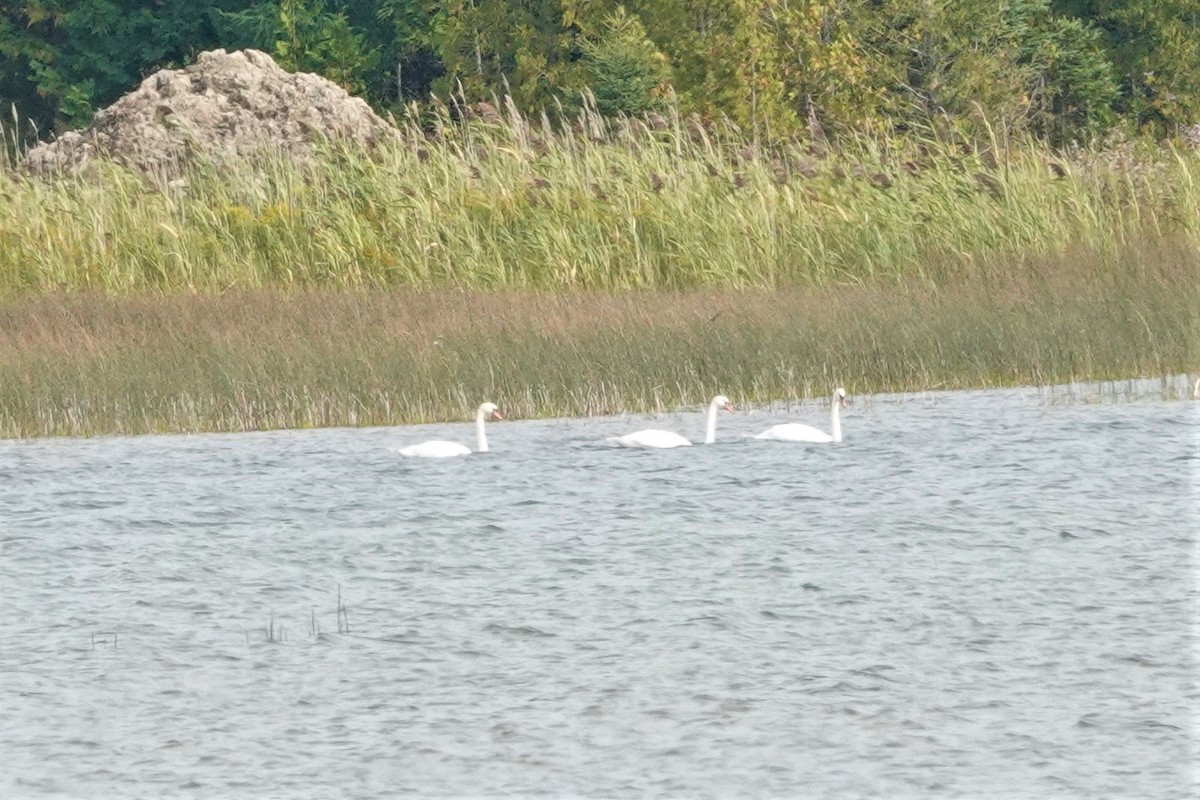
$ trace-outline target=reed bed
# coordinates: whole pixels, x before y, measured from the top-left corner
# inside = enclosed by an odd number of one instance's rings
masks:
[[[1197,246],[1188,238],[1127,243],[1115,252],[1080,245],[1063,255],[977,261],[971,275],[932,284],[836,285],[822,288],[653,290],[641,292],[429,289],[357,290],[263,288],[214,293],[129,294],[65,292],[0,299],[0,437],[382,425],[468,418],[482,399],[497,401],[509,417],[572,416],[663,410],[704,403],[718,390],[745,405],[826,395],[837,384],[855,393],[1064,382],[1192,372],[1200,370],[1200,281],[1196,280]]]
[[[1130,143],[1055,153],[1031,141],[969,140],[950,135],[758,146],[733,129],[705,128],[679,118],[609,122],[589,110],[562,125],[510,111],[507,115],[454,123],[448,113],[401,124],[397,143],[371,154],[327,148],[320,159],[299,163],[274,152],[231,166],[196,163],[149,177],[103,162],[84,175],[36,181],[11,170],[0,177],[0,294],[85,289],[106,292],[280,288],[664,289],[813,287],[879,280],[936,283],[971,272],[1000,254],[1018,258],[1058,255],[1077,245],[1107,254],[1149,236],[1180,235],[1200,241],[1200,153],[1190,148],[1147,148]]]
[[[608,122],[589,110],[562,125],[508,111],[475,118],[463,108],[401,123],[396,143],[371,154],[330,148],[302,163],[269,151],[240,164],[189,163],[149,176],[101,161],[85,173],[36,179],[12,168],[0,174],[0,437],[378,425],[465,418],[483,398],[494,400],[511,416],[583,415],[668,409],[704,401],[720,390],[744,405],[826,394],[837,383],[855,392],[1049,383],[1187,372],[1200,368],[1200,152],[1125,142],[1060,152],[997,135],[980,142],[947,134],[762,146],[727,128],[703,127],[677,117]],[[14,161],[22,144],[8,131],[4,154]]]

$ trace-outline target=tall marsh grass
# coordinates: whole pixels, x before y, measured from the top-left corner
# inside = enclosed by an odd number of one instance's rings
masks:
[[[1079,245],[1110,256],[1121,246],[1170,233],[1200,241],[1200,154],[1190,149],[1146,149],[1131,143],[1055,154],[1029,141],[968,142],[952,136],[840,142],[836,147],[758,147],[735,132],[704,128],[678,118],[612,123],[586,110],[571,125],[524,117],[512,110],[498,122],[451,122],[448,113],[436,116],[431,129],[406,122],[396,145],[370,155],[329,148],[318,161],[299,164],[272,152],[233,168],[197,164],[176,175],[142,176],[103,162],[86,175],[37,181],[11,171],[0,177],[0,293],[78,289],[103,291],[252,289],[265,287],[594,289],[811,287],[885,279],[934,283],[966,273],[997,256],[1046,257]]]
[[[1062,382],[1190,372],[1200,370],[1200,281],[1196,281],[1197,247],[1185,238],[1124,246],[1112,255],[1079,245],[1064,255],[976,262],[973,275],[931,285],[840,285],[822,288],[658,290],[644,292],[416,289],[365,291],[259,289],[162,295],[61,292],[0,299],[0,437],[377,425],[467,418],[480,401],[492,399],[511,417],[586,415],[668,409],[705,402],[718,390],[742,405],[825,395],[837,384],[854,393]]]
[[[609,123],[587,110],[570,125],[526,118],[509,109],[506,115],[459,123],[440,113],[430,127],[406,122],[395,145],[371,154],[327,148],[319,160],[299,163],[272,152],[234,166],[195,164],[151,177],[102,161],[81,175],[35,178],[13,169],[0,173],[0,437],[388,424],[462,418],[485,397],[501,404],[509,416],[579,415],[664,409],[706,401],[717,390],[745,404],[826,394],[837,383],[855,392],[1059,382],[1196,371],[1200,359],[1200,152],[1130,144],[1052,153],[1028,141],[969,142],[950,136],[758,147],[734,131],[702,128],[677,117]],[[5,135],[5,160],[14,161],[22,147],[16,118]]]

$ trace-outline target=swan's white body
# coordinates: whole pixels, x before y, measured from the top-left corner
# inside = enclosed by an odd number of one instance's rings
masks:
[[[756,439],[806,443],[821,443],[842,442],[842,436],[840,417],[840,409],[846,406],[846,394],[844,389],[838,388],[834,394],[831,413],[831,433],[827,433],[811,426],[797,423],[786,423],[773,426],[752,437]]]
[[[683,446],[688,446],[692,444],[688,439],[674,432],[656,429],[645,429],[611,439],[623,447],[666,449]],[[720,408],[729,411],[735,410],[727,397],[718,394],[710,403],[707,414],[705,444],[715,443],[715,433],[717,413]]]
[[[692,444],[688,439],[679,434],[665,430],[647,429],[613,438],[616,442],[625,447],[666,449],[683,446],[688,446]]]
[[[472,452],[469,448],[459,443],[440,440],[433,440],[402,448],[398,451],[401,455],[410,457],[441,458],[467,455]],[[485,428],[485,422],[486,418],[498,420],[503,418],[495,404],[487,402],[480,405],[477,411],[475,421],[477,445],[477,452],[483,453],[489,451]]]
[[[411,457],[438,458],[451,457],[470,454],[471,450],[464,445],[455,442],[436,440],[432,440],[400,449],[399,454]]]

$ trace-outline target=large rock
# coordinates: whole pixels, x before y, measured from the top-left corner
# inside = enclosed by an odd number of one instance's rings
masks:
[[[283,71],[266,53],[254,50],[231,52],[216,50],[200,54],[195,63],[181,70],[162,70],[145,79],[138,88],[96,114],[92,126],[83,132],[72,132],[29,150],[24,163],[32,172],[46,174],[77,171],[100,155],[141,171],[166,177],[179,174],[183,164],[197,156],[213,162],[243,159],[265,150],[277,150],[302,159],[312,153],[313,145],[322,140],[340,141],[369,149],[398,136],[398,130],[373,112],[367,103],[318,75]]]
[[[1187,144],[1195,148],[1200,149],[1200,123],[1183,127],[1181,134],[1182,139]]]

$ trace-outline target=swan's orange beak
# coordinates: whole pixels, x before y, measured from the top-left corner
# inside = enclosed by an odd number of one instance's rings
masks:
[[[839,397],[839,407],[845,409],[848,405],[848,400],[844,397]]]
[[[733,412],[736,410],[734,406],[730,403],[726,403],[723,407],[725,411]]]
[[[499,410],[495,410],[491,412],[491,420],[502,420],[504,419]]]

